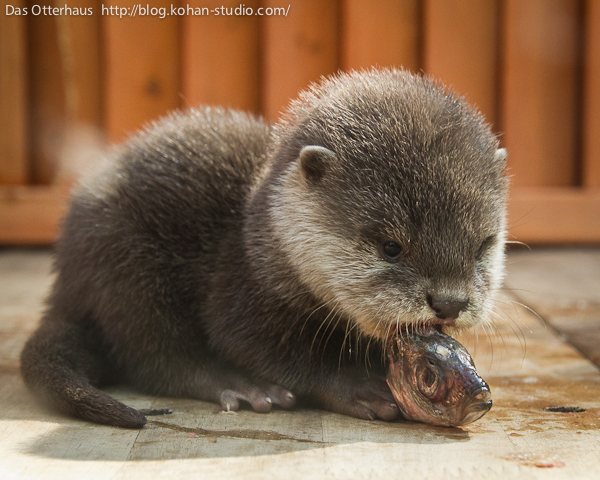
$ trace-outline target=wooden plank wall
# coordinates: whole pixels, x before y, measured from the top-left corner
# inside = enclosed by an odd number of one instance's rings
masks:
[[[93,15],[32,15],[33,5],[56,6],[56,1],[13,0],[10,5],[31,10],[28,16],[0,14],[0,244],[50,243],[56,235],[58,219],[63,211],[70,177],[61,170],[64,149],[82,125],[100,131],[110,143],[118,142],[168,110],[200,104],[221,105],[248,110],[274,121],[301,89],[323,76],[341,70],[394,66],[430,73],[454,88],[482,111],[508,150],[512,187],[508,213],[512,237],[530,243],[600,242],[600,2],[593,0],[372,0],[245,0],[153,0],[141,3],[131,0],[71,0],[69,8],[93,8]],[[259,8],[283,8],[288,16],[242,15],[233,11],[241,6],[256,13]],[[116,9],[137,9],[135,17],[116,15]],[[169,14],[172,7],[183,9],[181,16],[161,15],[161,7]],[[140,15],[149,5],[157,15]]]
[[[22,17],[12,16],[0,16],[0,162],[0,185],[16,185],[28,183],[29,173],[27,166],[27,144],[26,140],[27,124],[27,60],[25,26],[25,21]],[[15,2],[16,7],[22,6],[23,0]]]

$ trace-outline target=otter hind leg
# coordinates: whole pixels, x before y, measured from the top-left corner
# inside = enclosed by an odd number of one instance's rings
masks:
[[[134,359],[129,355],[127,363],[129,367],[127,378],[137,388],[149,394],[173,397],[194,398],[200,400],[219,404],[224,411],[238,411],[245,403],[258,413],[267,413],[275,406],[285,409],[293,408],[296,401],[295,395],[287,389],[277,385],[253,379],[245,373],[212,356],[198,354],[192,362],[191,355],[178,356],[173,349],[154,357],[156,363],[162,367],[158,369],[148,369],[143,360],[148,355],[142,355]]]

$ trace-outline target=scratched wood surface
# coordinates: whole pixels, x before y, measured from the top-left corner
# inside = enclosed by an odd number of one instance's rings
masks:
[[[550,325],[557,330],[587,357],[600,367],[600,249],[570,249],[552,250],[540,249],[532,252],[516,252],[511,258],[512,264],[510,268],[512,274],[506,285],[520,300],[531,307]]]
[[[18,353],[38,320],[44,294],[51,282],[49,253],[42,250],[4,250],[0,250],[0,479],[25,478],[70,479],[189,478],[317,478],[504,479],[593,479],[600,473],[600,371],[556,331],[523,308],[518,307],[514,299],[547,308],[542,314],[548,322],[563,317],[565,307],[592,305],[599,301],[600,250],[539,251],[511,254],[506,290],[498,315],[505,320],[490,337],[480,327],[476,343],[474,334],[460,338],[474,356],[480,372],[491,384],[495,407],[477,423],[463,428],[443,428],[405,422],[370,422],[314,410],[277,411],[263,415],[244,410],[236,414],[221,414],[214,405],[196,401],[143,396],[125,388],[111,389],[112,395],[137,408],[168,407],[174,414],[156,418],[142,431],[97,426],[57,414],[38,404],[25,388],[18,372]],[[549,406],[577,406],[587,409],[581,413],[551,413],[543,410]],[[533,298],[536,290],[553,301]],[[584,330],[599,324],[589,320]]]

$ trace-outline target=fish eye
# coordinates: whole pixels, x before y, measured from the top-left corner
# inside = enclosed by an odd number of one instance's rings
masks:
[[[401,245],[394,241],[386,241],[381,245],[380,249],[384,260],[385,260],[391,263],[397,263],[402,255],[403,250]]]
[[[420,365],[417,370],[417,385],[420,391],[425,397],[430,399],[436,396],[440,387],[441,381],[441,377],[438,369],[428,360],[427,364]]]
[[[430,389],[434,386],[436,379],[436,378],[435,374],[431,368],[427,368],[424,373],[422,381],[425,388]]]
[[[447,396],[452,383],[452,379],[446,376],[444,369],[433,359],[426,357],[415,366],[414,375],[417,390],[430,402],[435,403],[439,402]]]

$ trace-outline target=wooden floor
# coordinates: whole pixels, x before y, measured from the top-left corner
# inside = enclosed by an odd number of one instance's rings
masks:
[[[545,250],[511,253],[505,293],[500,301],[496,332],[478,331],[460,339],[474,356],[479,371],[491,384],[494,406],[482,420],[464,428],[444,428],[406,422],[368,422],[314,410],[276,411],[266,415],[245,411],[234,414],[221,414],[214,405],[197,401],[147,397],[123,388],[110,390],[115,397],[137,408],[171,408],[174,414],[156,418],[141,431],[96,426],[57,414],[37,403],[24,386],[18,371],[19,351],[38,320],[44,295],[50,284],[50,256],[46,250],[0,250],[0,479],[73,479],[186,478],[221,479],[238,478],[411,479],[600,479],[600,371],[592,362],[600,363],[600,250]],[[586,410],[580,413],[556,413],[543,410],[551,406],[577,406]],[[518,305],[518,301],[537,311],[541,317]]]

